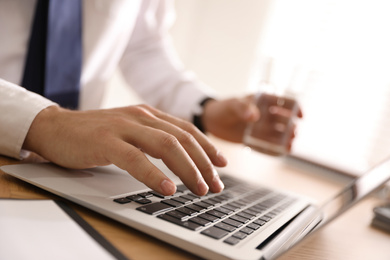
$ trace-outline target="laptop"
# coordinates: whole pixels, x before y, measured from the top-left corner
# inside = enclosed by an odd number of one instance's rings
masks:
[[[124,171],[112,165],[83,170],[69,170],[49,163],[9,165],[0,167],[1,170],[11,175],[104,215],[206,259],[275,259],[302,240],[324,226],[364,198],[378,189],[390,179],[390,159],[383,162],[355,180],[322,205],[317,205],[309,198],[272,188],[252,185],[228,174],[220,174],[225,184],[225,190],[218,194],[210,193],[202,197],[192,194],[168,168],[159,160],[148,158],[177,184],[178,188],[176,194],[166,197],[151,190]]]

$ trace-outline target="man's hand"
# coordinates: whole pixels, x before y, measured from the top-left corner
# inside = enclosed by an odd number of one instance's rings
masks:
[[[211,192],[221,192],[224,186],[213,166],[223,167],[227,164],[226,160],[203,134],[192,124],[164,113],[147,105],[139,105],[113,109],[86,111],[71,111],[55,106],[49,107],[40,112],[34,120],[27,135],[23,148],[35,152],[50,161],[62,166],[72,168],[86,168],[111,164],[112,163],[125,170],[152,189],[165,195],[172,195],[176,190],[175,184],[148,160],[144,153],[162,160],[182,181],[192,192],[198,195],[205,195],[210,187]]]
[[[255,104],[253,95],[249,95],[242,98],[234,98],[222,100],[211,100],[205,104],[203,115],[201,120],[206,131],[220,138],[233,142],[239,143],[243,141],[243,135],[248,123],[257,121],[261,115],[259,110]],[[290,138],[289,145],[286,149],[290,150],[295,136],[295,125],[289,134]],[[282,109],[276,113],[280,113],[281,116],[290,116],[286,111]],[[302,112],[299,108],[298,117],[302,117]]]

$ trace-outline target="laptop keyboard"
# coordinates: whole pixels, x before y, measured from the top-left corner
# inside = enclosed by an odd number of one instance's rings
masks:
[[[140,211],[177,225],[194,231],[198,231],[202,234],[218,240],[224,238],[223,242],[231,245],[235,245],[249,236],[255,231],[261,228],[292,204],[295,199],[284,194],[279,193],[266,188],[260,188],[251,186],[237,179],[223,175],[221,178],[225,185],[225,189],[219,194],[209,193],[201,197],[197,196],[192,193],[183,185],[179,185],[175,194],[171,196],[164,196],[152,190],[137,194],[114,199],[114,202],[122,204],[133,202],[140,204],[136,209]]]

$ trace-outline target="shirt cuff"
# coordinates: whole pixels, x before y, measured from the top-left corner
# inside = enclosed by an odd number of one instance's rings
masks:
[[[25,153],[22,149],[23,144],[30,127],[37,114],[46,108],[57,104],[39,95],[29,91],[19,86],[4,80],[0,79],[0,94],[1,98],[0,107],[0,123],[1,121],[0,130],[0,153],[3,155],[19,159],[24,157]]]

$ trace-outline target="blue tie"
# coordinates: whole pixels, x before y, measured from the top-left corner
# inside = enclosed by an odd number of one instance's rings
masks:
[[[77,110],[78,106],[82,58],[81,23],[81,0],[38,0],[29,45],[29,49],[27,57],[22,85],[28,89],[44,96],[60,104],[61,106]]]

